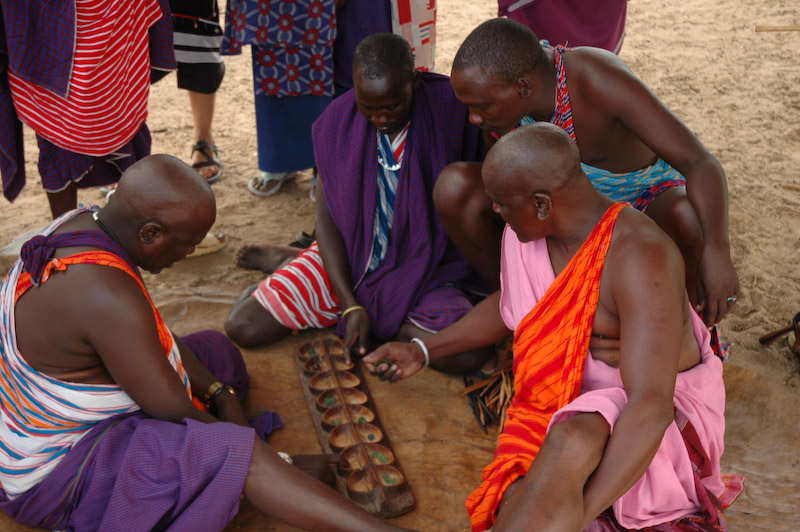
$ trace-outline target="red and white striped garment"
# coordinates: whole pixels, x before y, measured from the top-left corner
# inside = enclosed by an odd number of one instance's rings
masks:
[[[57,95],[44,88],[21,79],[13,71],[9,71],[9,81],[17,112],[20,118],[40,135],[61,148],[92,156],[106,156],[127,143],[136,133],[146,118],[150,76],[150,64],[148,52],[148,29],[162,16],[158,0],[119,1],[115,0],[74,0],[76,8],[76,34],[71,79],[66,98]]]
[[[309,328],[325,328],[338,323],[339,308],[338,301],[332,290],[322,262],[317,243],[315,241],[308,249],[302,252],[286,266],[266,278],[250,295],[266,308],[279,323],[292,330],[299,330]]]

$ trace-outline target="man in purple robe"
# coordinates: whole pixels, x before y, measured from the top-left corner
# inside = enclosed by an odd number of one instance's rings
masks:
[[[441,170],[452,161],[481,161],[486,151],[479,130],[468,122],[467,108],[456,99],[446,76],[414,71],[411,48],[403,38],[392,34],[375,34],[361,41],[354,55],[355,88],[334,101],[314,125],[313,137],[321,184],[316,219],[318,243],[302,253],[278,246],[251,246],[242,249],[237,258],[238,266],[273,273],[266,280],[246,290],[225,322],[228,335],[240,345],[252,346],[275,342],[293,330],[337,325],[337,334],[344,337],[347,356],[352,349],[365,355],[370,342],[423,337],[456,321],[472,307],[474,299],[466,288],[474,272],[450,242],[433,204],[433,188]],[[486,361],[487,351],[465,353],[437,367],[453,373],[478,368]]]
[[[237,511],[242,494],[265,513],[305,530],[401,531],[369,514],[300,469],[324,466],[324,459],[287,460],[259,438],[238,400],[246,394],[247,378],[241,354],[227,337],[214,331],[179,339],[169,331],[149,296],[138,268],[155,274],[191,253],[216,220],[215,199],[208,183],[187,165],[168,155],[147,157],[131,166],[122,176],[117,190],[104,209],[86,207],[69,212],[23,246],[21,256],[0,287],[0,508],[21,524],[60,530],[134,530],[204,531],[223,530]]]

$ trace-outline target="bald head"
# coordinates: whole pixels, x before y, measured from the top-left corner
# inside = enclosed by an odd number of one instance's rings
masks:
[[[208,184],[194,169],[173,156],[161,154],[149,156],[135,163],[123,173],[115,193],[99,214],[105,223],[111,227],[125,249],[138,265],[150,271],[159,271],[184,257],[194,249],[214,223],[216,215],[215,197]]]
[[[566,132],[553,124],[538,122],[515,130],[499,139],[487,156],[483,166],[482,175],[487,187],[498,188],[520,187],[530,190],[540,190],[553,194],[578,179],[585,180],[580,165],[580,154],[577,146]]]
[[[452,71],[462,71],[477,68],[493,79],[499,79],[509,83],[533,71],[544,62],[544,52],[537,37],[530,29],[515,21],[504,18],[497,18],[486,21],[471,32],[462,44],[454,58]]]
[[[215,199],[210,187],[196,171],[182,161],[170,155],[160,154],[147,157],[135,163],[124,172],[107,208],[115,216],[124,216],[129,223],[142,223],[153,221],[180,223],[197,217],[197,212],[215,211]]]
[[[501,138],[490,150],[482,167],[482,175],[486,191],[493,203],[493,208],[511,227],[523,243],[545,237],[559,237],[570,231],[582,210],[592,205],[599,195],[581,169],[579,153],[576,145],[564,131],[550,123],[536,123],[515,130]]]

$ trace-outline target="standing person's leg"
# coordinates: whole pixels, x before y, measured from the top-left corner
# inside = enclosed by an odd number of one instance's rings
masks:
[[[47,192],[47,196],[51,212],[53,219],[57,218],[61,215],[77,207],[77,187],[74,182],[69,184],[66,188],[58,192]]]
[[[199,174],[211,183],[213,178],[221,174],[218,154],[212,133],[212,124],[214,113],[216,93],[206,94],[188,90],[193,120],[193,145],[190,165],[197,170]]]
[[[221,165],[218,152],[213,138],[212,129],[216,93],[221,84],[225,69],[220,50],[222,42],[222,29],[219,24],[219,12],[216,0],[170,0],[170,6],[173,16],[174,50],[178,68],[178,87],[188,91],[193,121],[193,140],[190,164],[211,184],[221,178]]]

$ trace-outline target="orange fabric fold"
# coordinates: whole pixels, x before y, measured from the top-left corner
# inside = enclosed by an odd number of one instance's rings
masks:
[[[579,250],[516,329],[513,346],[514,362],[515,395],[508,409],[503,431],[499,437],[494,460],[481,472],[482,483],[466,500],[473,532],[480,532],[493,527],[499,505],[507,488],[519,478],[525,475],[541,447],[550,420],[555,412],[575,399],[579,394],[590,337],[599,295],[600,278],[617,217],[626,204],[617,202],[608,209]]]

